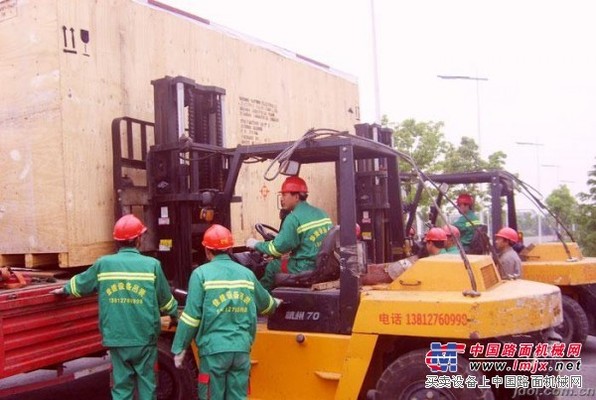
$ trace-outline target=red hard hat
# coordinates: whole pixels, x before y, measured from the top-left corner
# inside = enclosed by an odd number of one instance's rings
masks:
[[[473,203],[473,199],[471,195],[466,193],[463,193],[458,196],[456,203],[458,205],[462,204],[466,204],[471,206]]]
[[[214,224],[205,231],[202,243],[203,246],[209,249],[224,250],[231,248],[234,244],[233,238],[231,233],[228,229],[223,226],[216,224]]]
[[[308,193],[307,183],[302,178],[295,176],[291,176],[286,178],[286,179],[283,183],[281,188],[280,193],[295,192],[304,193]]]
[[[458,228],[456,226],[452,225],[444,225],[443,228],[447,236],[455,236],[456,238],[460,238],[460,232]]]
[[[447,235],[443,229],[434,227],[435,228],[431,228],[426,234],[425,237],[425,241],[444,241],[447,239]]]
[[[519,239],[518,233],[513,229],[509,227],[505,227],[501,229],[500,229],[496,235],[495,236],[504,238],[514,243],[517,243]]]
[[[138,218],[131,214],[127,214],[122,217],[115,223],[113,233],[113,239],[120,241],[125,241],[134,239],[140,236],[147,231],[147,228]]]

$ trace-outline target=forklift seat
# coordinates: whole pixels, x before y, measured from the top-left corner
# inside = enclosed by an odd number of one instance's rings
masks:
[[[479,255],[488,254],[490,253],[489,246],[490,246],[488,234],[488,226],[484,224],[480,224],[475,226],[474,234],[470,244],[466,250],[466,254]]]
[[[275,286],[308,287],[316,283],[330,281],[338,279],[340,270],[339,265],[339,256],[337,252],[339,234],[339,226],[334,226],[328,231],[327,235],[323,240],[316,258],[315,269],[295,274],[283,273],[277,273],[275,276]]]

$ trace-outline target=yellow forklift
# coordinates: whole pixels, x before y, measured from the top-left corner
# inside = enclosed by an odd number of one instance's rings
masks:
[[[424,398],[477,399],[511,398],[513,388],[485,386],[427,386],[428,376],[458,377],[479,382],[490,380],[497,372],[471,369],[470,346],[511,343],[544,343],[550,340],[549,332],[563,320],[560,291],[556,286],[523,280],[503,281],[491,256],[437,256],[414,260],[412,237],[406,234],[400,187],[399,163],[410,159],[389,146],[390,133],[375,125],[356,125],[356,135],[328,130],[310,130],[298,141],[222,148],[223,120],[220,97],[226,92],[222,89],[198,85],[191,79],[167,77],[154,81],[156,124],[123,117],[113,122],[114,160],[114,183],[117,194],[116,215],[132,211],[142,213],[153,234],[144,250],[159,258],[182,304],[191,269],[205,261],[200,239],[212,222],[231,226],[230,204],[242,201],[233,191],[241,168],[255,162],[271,162],[282,174],[297,175],[305,164],[333,166],[337,190],[337,222],[322,244],[314,271],[288,279],[272,293],[284,301],[273,316],[259,321],[256,340],[251,352],[250,399],[401,399]],[[173,330],[164,330],[159,342],[159,399],[196,399],[196,374],[201,349],[187,355],[184,369],[175,369],[170,348]],[[402,265],[402,273],[384,284],[364,285],[362,279],[373,265],[392,271],[393,266]],[[264,260],[240,246],[233,249],[233,257],[259,275]],[[257,230],[266,236],[276,233],[268,226],[258,223]],[[362,228],[362,241],[358,240],[354,227],[359,223]]]
[[[487,230],[493,235],[503,226],[511,227],[520,233],[521,241],[517,248],[522,260],[522,278],[559,286],[562,294],[564,322],[555,329],[566,343],[584,343],[588,335],[596,335],[596,259],[592,257],[584,257],[571,232],[560,220],[540,199],[540,195],[530,186],[511,173],[502,171],[480,171],[429,175],[428,178],[438,185],[448,185],[438,195],[436,201],[440,205],[450,187],[461,189],[461,185],[483,185],[490,198],[490,225]],[[523,232],[519,232],[516,206],[516,195],[526,197],[543,216],[551,217],[556,223],[552,228],[557,238],[557,242],[539,243],[523,246]],[[430,223],[435,225],[437,215],[436,210],[431,212]],[[420,185],[418,191],[423,190]]]

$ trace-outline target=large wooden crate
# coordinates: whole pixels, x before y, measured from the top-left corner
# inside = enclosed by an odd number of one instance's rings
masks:
[[[51,264],[66,267],[88,265],[97,257],[113,250],[111,238],[113,218],[112,157],[110,126],[112,119],[123,115],[153,121],[153,88],[149,81],[166,76],[186,76],[201,84],[225,87],[226,146],[233,147],[241,143],[260,143],[297,138],[312,126],[349,130],[358,122],[358,88],[353,78],[266,43],[260,43],[193,17],[174,12],[153,1],[147,3],[122,0],[0,0],[0,77],[3,81],[0,106],[0,264],[33,266]],[[233,229],[239,240],[247,237],[254,222],[274,223],[275,194],[282,180],[267,182],[262,177],[263,168],[253,168],[243,172],[237,191],[246,201],[234,208]],[[313,189],[312,202],[331,210],[335,209],[335,190],[329,190],[330,174],[305,170],[304,175]]]

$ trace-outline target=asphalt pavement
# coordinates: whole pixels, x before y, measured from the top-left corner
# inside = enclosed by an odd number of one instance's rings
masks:
[[[85,358],[65,363],[62,377],[68,378],[74,375],[80,378],[41,389],[24,392],[15,395],[0,397],[1,400],[81,400],[110,400],[110,379],[108,370],[109,362],[109,357],[102,358]],[[24,385],[35,385],[55,378],[58,374],[53,370],[39,370],[32,372],[18,375],[0,380],[0,391]],[[88,374],[98,370],[102,372]]]
[[[82,399],[89,400],[110,400],[109,373],[104,371],[90,375],[62,384],[34,391],[6,397],[0,397],[1,400],[78,400]],[[581,352],[581,371],[573,371],[561,372],[570,375],[582,375],[582,391],[576,391],[575,396],[558,396],[558,400],[569,400],[583,398],[596,398],[596,337],[590,335]],[[0,380],[0,390],[17,385],[30,384],[56,375],[55,371],[37,371]],[[100,359],[94,358],[77,360],[65,364],[65,374],[78,372],[82,375],[91,370],[104,367],[109,361],[108,357]]]
[[[583,398],[596,398],[596,336],[588,336],[588,338],[582,349],[581,356],[581,367],[580,371],[568,371],[563,374],[570,375],[582,375],[582,389],[576,391],[575,396],[560,396],[556,399],[563,400],[567,400]]]

